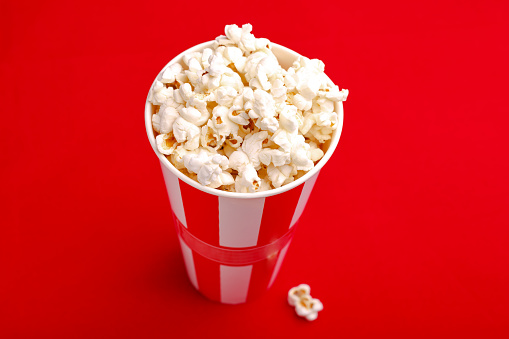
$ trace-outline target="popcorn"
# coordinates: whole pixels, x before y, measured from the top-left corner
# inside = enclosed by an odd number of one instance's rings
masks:
[[[229,173],[224,171],[228,165],[228,158],[224,156],[210,152],[203,149],[195,153],[188,153],[183,156],[184,165],[190,173],[197,173],[199,182],[205,185],[217,184],[219,182],[226,182],[226,184],[233,184],[233,178]]]
[[[228,71],[228,69],[225,64],[225,62],[223,58],[220,54],[214,54],[209,58],[210,62],[210,64],[206,69],[206,71],[211,75],[209,76],[215,77],[219,76]]]
[[[230,107],[234,104],[233,103],[234,99],[237,97],[237,92],[234,87],[228,86],[222,86],[216,91],[217,99],[217,103],[220,105]]]
[[[284,102],[286,99],[287,88],[284,85],[284,81],[281,79],[277,78],[272,81],[271,82],[270,90],[272,95],[277,102]]]
[[[180,64],[176,63],[171,65],[163,72],[163,73],[161,77],[161,82],[164,83],[172,83],[176,81],[176,76],[180,73],[182,72],[183,68]]]
[[[249,124],[249,116],[242,110],[236,110],[234,106],[228,111],[228,115],[229,119],[239,125],[245,125]]]
[[[209,60],[213,53],[213,50],[209,48],[207,48],[203,50],[203,51],[200,59],[203,66],[204,67],[206,68],[210,66],[210,64]]]
[[[225,28],[225,33],[227,38],[231,40],[234,44],[238,44],[240,41],[242,37],[242,29],[241,29],[235,24],[231,25],[226,25]]]
[[[212,118],[208,121],[207,125],[214,130],[217,135],[224,137],[228,136],[231,134],[236,135],[238,130],[238,125],[234,122],[230,120],[228,113],[229,113],[229,109],[224,106],[218,105],[213,109],[212,114]]]
[[[250,164],[248,164],[240,169],[242,169],[235,180],[235,188],[236,192],[245,193],[252,193],[260,190],[261,184],[261,179],[258,177],[256,169]]]
[[[306,284],[302,284],[298,286],[291,288],[288,293],[288,297],[287,299],[290,306],[294,306],[296,312],[298,316],[305,317],[308,321],[312,321],[316,319],[318,315],[318,312],[323,310],[323,304],[317,299],[312,298],[310,295],[310,286]]]
[[[229,167],[234,170],[241,172],[245,166],[250,165],[250,161],[248,155],[242,150],[237,150],[232,153],[231,154],[229,158]]]
[[[306,111],[312,108],[312,101],[307,99],[303,96],[301,94],[297,94],[293,96],[293,100],[292,102],[299,110]]]
[[[170,98],[173,93],[172,89],[166,88],[163,84],[163,83],[157,80],[156,80],[150,92],[149,100],[152,104],[157,105],[161,105],[165,103],[168,98]]]
[[[288,70],[283,69],[272,52],[270,40],[262,38],[255,38],[250,23],[241,27],[234,25],[226,25],[225,34],[217,37],[213,47],[184,55],[182,62],[173,64],[164,69],[152,86],[148,100],[155,107],[152,121],[158,151],[166,156],[173,166],[192,179],[206,186],[232,192],[258,192],[281,187],[299,178],[312,168],[324,156],[323,143],[330,139],[338,124],[338,115],[334,110],[336,102],[347,100],[348,90],[340,89],[325,75],[323,61],[299,57]],[[309,297],[301,300],[300,312],[311,319],[319,304]]]
[[[172,153],[177,146],[177,141],[176,143],[171,134],[159,134],[156,138],[156,143],[158,151],[163,154],[168,155],[172,154]]]
[[[246,59],[243,55],[243,53],[239,48],[235,47],[227,47],[225,50],[224,55],[225,59],[235,64],[241,62],[241,60],[245,60],[242,62],[245,64]],[[235,68],[240,71],[237,67]]]
[[[309,321],[312,321],[316,319],[318,315],[318,312],[323,310],[323,305],[319,299],[315,299],[307,296],[301,298],[299,303],[295,307],[296,312],[299,316],[304,317]]]
[[[290,152],[292,148],[292,141],[291,141],[294,134],[290,133],[287,131],[283,129],[278,129],[273,135],[271,139],[273,142],[287,152]]]
[[[253,119],[257,119],[259,120],[255,123],[260,129],[265,130],[272,132],[275,132],[280,125],[275,117],[275,103],[273,97],[268,93],[263,90],[258,89],[254,91],[254,103],[253,108],[248,115]]]
[[[272,86],[269,80],[273,78],[274,76],[281,68],[278,63],[277,58],[271,53],[269,54],[264,51],[260,51],[252,54],[247,57],[244,70],[246,79],[249,81],[251,87],[261,88],[266,91],[270,90]]]
[[[159,133],[165,134],[171,132],[173,128],[174,121],[178,118],[179,114],[175,108],[171,107],[161,106],[158,113],[153,115],[152,118],[153,128]]]
[[[201,131],[200,140],[200,144],[201,146],[210,150],[216,150],[221,146],[222,140],[221,136],[217,135],[211,127],[207,125],[206,125],[202,127]]]
[[[299,123],[297,119],[297,109],[295,106],[291,105],[284,105],[284,106],[280,113],[279,114],[279,118],[280,126],[284,128],[287,132],[292,133],[296,133],[298,129]]]
[[[244,139],[242,146],[242,150],[247,154],[249,160],[253,165],[257,169],[260,165],[260,161],[258,156],[263,146],[264,141],[268,139],[268,133],[265,131],[260,131],[260,132],[248,134]]]
[[[290,165],[285,165],[277,167],[273,164],[270,164],[267,168],[267,175],[272,184],[276,188],[281,187],[286,180],[290,179],[294,175],[298,173],[294,166]]]
[[[217,188],[221,186],[228,186],[234,184],[235,181],[233,177],[229,172],[223,171],[217,176],[216,176],[215,180],[211,181],[211,182],[208,186],[212,188]]]
[[[294,306],[299,302],[301,297],[308,296],[310,295],[310,286],[306,284],[301,284],[297,286],[290,289],[288,293],[288,297],[287,298],[289,305]]]
[[[223,74],[220,79],[220,86],[228,86],[232,87],[237,91],[241,91],[244,86],[241,77],[236,73],[232,71],[228,71],[228,72]]]
[[[308,137],[313,138],[319,142],[319,143],[323,143],[331,138],[332,128],[333,127],[326,127],[328,126],[321,127],[317,125],[314,125],[309,131],[306,135]]]
[[[308,156],[311,161],[315,162],[321,159],[324,155],[323,149],[322,151],[315,142],[310,142],[309,145],[310,145],[310,149],[308,151]]]
[[[291,155],[292,163],[296,166],[297,170],[301,170],[308,171],[314,167],[314,163],[311,160],[308,155],[308,151],[310,148],[309,144],[306,143],[304,137],[300,135],[297,135],[292,138],[292,144]]]
[[[179,86],[178,93],[183,102],[184,103],[188,102],[193,95],[193,91],[190,84],[189,83],[185,83],[181,85],[183,86]]]
[[[193,150],[199,147],[200,128],[181,117],[178,117],[175,121],[173,125],[173,132],[176,140],[180,143],[185,143],[185,148],[189,150]]]
[[[192,107],[183,107],[178,110],[181,117],[182,117],[189,122],[196,126],[201,126],[205,124],[209,119],[209,114],[198,111],[196,108]]]
[[[258,155],[260,162],[267,166],[271,164],[275,166],[282,166],[286,164],[290,163],[291,158],[289,153],[286,153],[278,149],[272,149],[268,148],[266,149],[262,149],[258,154]]]

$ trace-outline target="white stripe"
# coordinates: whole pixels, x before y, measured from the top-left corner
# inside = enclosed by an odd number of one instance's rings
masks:
[[[219,242],[220,246],[231,247],[248,247],[257,245],[259,231],[263,213],[265,198],[241,199],[219,197]]]
[[[184,209],[183,203],[181,195],[179,182],[178,177],[171,173],[169,169],[167,169],[161,162],[161,166],[169,198],[172,210],[181,223],[187,228],[187,226]]]
[[[306,181],[302,190],[298,203],[291,222],[290,224],[290,228],[294,226],[297,221],[298,221],[304,210],[312,190],[317,178],[319,174],[319,172],[318,171],[315,175]]]
[[[243,266],[236,266],[238,267],[230,266],[220,265],[220,284],[221,302],[228,304],[237,304],[246,302],[248,293],[252,269],[253,265]]]
[[[195,267],[193,258],[192,251],[179,236],[179,239],[186,268],[191,284],[197,289],[198,289],[198,285]]]
[[[287,244],[280,252],[272,275],[269,283],[268,287],[269,289],[272,285],[279,272],[281,266],[287,251],[291,242],[291,239]]]

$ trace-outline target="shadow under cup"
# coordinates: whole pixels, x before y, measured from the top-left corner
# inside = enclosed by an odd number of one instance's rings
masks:
[[[155,153],[159,158],[170,202],[173,217],[189,279],[192,285],[207,298],[226,304],[239,304],[255,298],[266,291],[274,282],[290,244],[298,221],[303,212],[320,170],[332,155],[339,141],[343,123],[343,108],[341,102],[335,103],[335,110],[338,115],[338,126],[331,138],[322,148],[325,154],[312,170],[290,184],[268,191],[253,193],[227,192],[203,186],[178,171],[157,149],[151,118],[155,108],[147,99],[145,109],[145,123],[149,140]],[[272,43],[272,50],[283,68],[287,70],[300,55],[285,47]],[[169,62],[163,69],[176,62],[182,63],[183,56],[212,46],[214,42],[210,41],[193,47],[185,51]]]

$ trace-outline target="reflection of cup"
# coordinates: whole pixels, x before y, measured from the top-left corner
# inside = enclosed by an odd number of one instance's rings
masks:
[[[227,192],[203,186],[189,178],[178,170],[157,150],[151,117],[154,111],[151,103],[147,100],[145,108],[145,122],[149,140],[160,161],[170,201],[173,217],[190,281],[197,290],[210,299],[229,304],[243,303],[257,296],[271,286],[278,272],[291,241],[296,224],[303,211],[321,168],[331,156],[339,141],[343,123],[343,108],[341,102],[335,103],[335,110],[338,114],[338,126],[332,135],[332,139],[323,146],[325,154],[313,169],[297,180],[279,188],[257,193],[243,193]],[[272,50],[283,68],[288,69],[300,54],[272,42]],[[170,64],[178,62],[184,65],[182,61],[184,55],[213,46],[213,40],[192,47],[171,60],[165,68]]]

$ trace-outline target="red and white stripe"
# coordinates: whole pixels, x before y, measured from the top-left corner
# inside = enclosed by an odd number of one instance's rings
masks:
[[[181,181],[161,163],[186,268],[192,285],[203,294],[210,299],[229,304],[243,303],[265,291],[275,280],[291,241],[293,229],[305,207],[317,177],[318,173],[301,185],[283,193],[263,198],[236,199],[217,196],[203,192]]]

